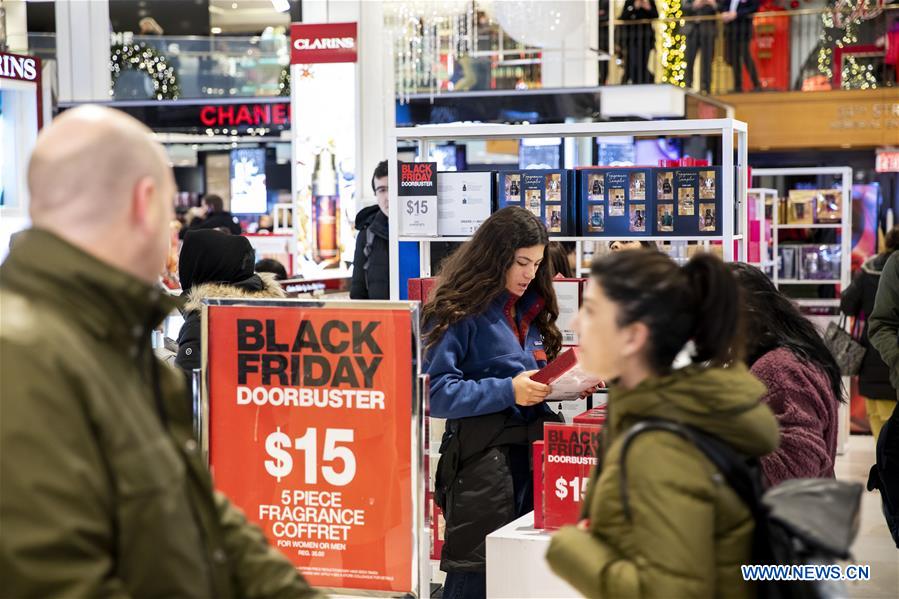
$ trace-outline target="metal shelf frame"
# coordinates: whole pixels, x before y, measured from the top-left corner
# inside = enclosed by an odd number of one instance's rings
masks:
[[[793,225],[779,223],[780,214],[778,205],[773,206],[772,214],[773,256],[775,263],[772,281],[778,289],[781,284],[795,285],[826,284],[839,284],[843,290],[851,283],[851,199],[852,169],[848,167],[817,167],[803,168],[769,168],[752,170],[752,177],[782,177],[812,175],[817,176],[832,176],[841,178],[842,204],[841,224],[823,224]],[[840,280],[832,282],[828,281],[821,282],[811,281],[781,280],[779,276],[779,231],[796,229],[825,229],[840,230],[841,258]],[[784,190],[785,195],[790,190]]]
[[[722,210],[723,235],[714,237],[645,237],[633,238],[638,240],[693,241],[722,241],[725,260],[746,259],[745,234],[748,228],[748,212],[744,201],[738,202],[738,198],[745,199],[748,186],[748,128],[745,122],[728,118],[724,119],[705,119],[605,122],[523,125],[481,124],[426,125],[413,127],[394,128],[387,137],[386,153],[389,167],[389,213],[395,217],[389,219],[390,274],[390,299],[395,300],[400,298],[399,263],[399,241],[410,241],[420,243],[421,276],[430,276],[430,243],[441,241],[465,242],[465,237],[399,238],[399,213],[397,159],[397,145],[399,141],[416,142],[420,159],[427,159],[432,143],[436,141],[491,140],[557,137],[570,138],[588,138],[625,135],[638,137],[707,135],[721,138],[722,160],[721,168]],[[600,241],[606,238],[590,237],[551,237],[559,241]],[[589,156],[585,158],[578,152],[575,166],[593,166]],[[739,231],[735,231],[735,211],[740,206]],[[735,166],[739,168],[739,175],[735,181]],[[735,252],[734,241],[740,242]]]
[[[748,239],[750,234],[748,230],[744,232],[747,236],[747,262],[759,268],[764,271],[773,264],[776,265],[776,255],[768,256],[771,250],[772,240],[768,238],[768,220],[766,217],[766,204],[768,197],[772,198],[772,212],[776,207],[778,195],[777,190],[769,188],[756,188],[752,187],[747,192],[747,202],[756,201],[756,217],[760,224],[760,236],[759,240],[760,252],[760,262],[748,262]],[[773,235],[773,220],[772,222],[772,237]]]

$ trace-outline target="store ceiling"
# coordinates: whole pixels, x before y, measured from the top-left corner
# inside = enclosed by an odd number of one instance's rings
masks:
[[[291,12],[279,12],[275,10],[271,0],[209,0],[210,27],[221,29],[222,36],[231,33],[258,33],[268,27],[288,27],[291,21]]]

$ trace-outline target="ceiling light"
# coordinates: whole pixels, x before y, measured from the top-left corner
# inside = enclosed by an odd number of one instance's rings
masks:
[[[271,0],[274,9],[278,12],[288,12],[290,9],[290,4],[289,0]]]
[[[222,29],[219,27],[212,27],[210,30],[211,34],[215,35],[220,34],[222,33]]]

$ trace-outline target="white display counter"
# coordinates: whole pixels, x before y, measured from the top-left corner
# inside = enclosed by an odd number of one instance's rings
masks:
[[[531,512],[487,536],[486,543],[487,571],[487,597],[491,599],[503,598],[514,599],[537,598],[545,599],[582,597],[579,593],[564,581],[553,574],[545,560],[545,555],[550,543],[551,534],[546,531],[534,529],[534,514]]]

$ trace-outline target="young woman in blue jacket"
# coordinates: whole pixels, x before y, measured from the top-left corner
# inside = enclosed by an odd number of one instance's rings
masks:
[[[426,349],[425,370],[430,376],[430,416],[448,419],[438,466],[435,495],[446,519],[445,542],[441,558],[441,569],[447,572],[443,598],[477,599],[486,595],[485,536],[533,509],[532,469],[529,460],[531,442],[542,438],[543,422],[561,420],[544,402],[551,389],[530,379],[531,375],[560,353],[562,337],[556,325],[558,313],[547,249],[548,235],[544,224],[526,209],[511,207],[500,210],[484,222],[470,241],[449,258],[440,272],[438,286],[423,310]]]

